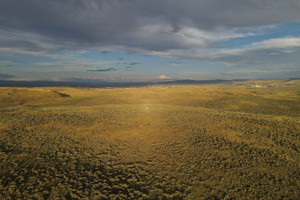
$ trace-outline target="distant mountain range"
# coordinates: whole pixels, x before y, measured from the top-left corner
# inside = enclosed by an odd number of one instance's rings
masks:
[[[176,84],[180,85],[189,84],[206,84],[225,83],[229,83],[233,81],[243,81],[241,80],[225,80],[217,79],[215,80],[174,80],[170,81],[152,82],[115,82],[95,81],[91,82],[79,80],[79,81],[73,80],[75,81],[18,81],[4,80],[0,80],[0,86],[3,87],[65,87],[63,86],[70,87],[139,87],[143,86],[160,85],[171,85]]]

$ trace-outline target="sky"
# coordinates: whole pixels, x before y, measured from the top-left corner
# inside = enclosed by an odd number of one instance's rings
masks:
[[[218,79],[261,79],[284,78],[300,78],[300,0],[145,0],[49,0],[45,1],[35,0],[0,0],[0,80],[11,80],[92,81],[127,82],[162,81],[185,79],[203,80]]]

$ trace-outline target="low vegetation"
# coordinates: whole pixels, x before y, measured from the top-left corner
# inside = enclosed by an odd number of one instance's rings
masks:
[[[153,86],[137,88],[105,88],[101,89],[79,88],[0,88],[0,199],[218,199],[299,199],[300,195],[300,80],[277,80],[275,81],[250,81],[211,85],[193,85]]]

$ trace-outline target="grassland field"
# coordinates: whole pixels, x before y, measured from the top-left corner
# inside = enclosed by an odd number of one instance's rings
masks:
[[[21,88],[17,87],[0,87],[0,199],[162,199],[300,199],[300,79],[285,79],[279,80],[248,81],[205,85],[177,85],[122,88],[87,88],[53,87]]]

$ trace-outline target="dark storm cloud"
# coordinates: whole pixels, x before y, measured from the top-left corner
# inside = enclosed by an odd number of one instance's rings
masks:
[[[300,21],[300,1],[294,0],[225,0],[172,0],[74,0],[66,0],[62,1],[52,0],[43,1],[37,0],[0,0],[0,29],[5,32],[0,33],[5,38],[11,33],[20,33],[14,39],[6,43],[2,40],[1,45],[5,47],[29,50],[36,50],[67,49],[72,50],[100,47],[105,47],[109,50],[115,50],[138,51],[165,51],[169,49],[182,49],[194,46],[207,47],[212,37],[206,36],[194,38],[194,29],[203,31],[230,30],[245,27],[255,27]],[[55,46],[40,45],[41,42]],[[28,35],[21,38],[23,32]]]
[[[114,68],[107,68],[105,69],[93,69],[87,70],[85,71],[92,72],[103,72],[116,71],[116,69]]]
[[[0,73],[0,79],[4,79],[15,78],[15,76],[8,74]]]

